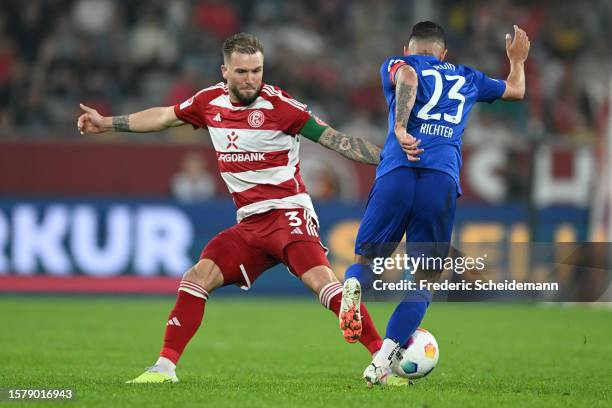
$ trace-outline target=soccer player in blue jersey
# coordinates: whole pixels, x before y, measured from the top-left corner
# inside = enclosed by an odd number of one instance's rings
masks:
[[[382,85],[389,109],[389,130],[363,219],[360,226],[355,246],[356,262],[346,270],[343,292],[345,303],[358,298],[355,294],[367,289],[373,279],[371,266],[374,258],[390,256],[406,233],[408,255],[445,257],[448,253],[455,213],[456,198],[462,194],[459,179],[462,137],[469,113],[476,102],[492,102],[498,99],[517,101],[523,99],[525,92],[524,64],[528,55],[530,44],[526,32],[514,25],[514,37],[506,34],[506,48],[511,70],[506,80],[491,79],[476,69],[443,61],[447,52],[444,30],[435,23],[427,21],[417,23],[413,28],[403,56],[394,56],[385,60],[381,68]],[[418,327],[432,298],[432,293],[426,290],[416,290],[406,294],[406,298],[398,305],[389,320],[383,345],[363,374],[368,385],[385,384],[402,347]],[[438,280],[442,270],[419,270],[414,277],[417,281],[422,278],[432,281]],[[350,304],[350,312],[359,313],[359,299]],[[412,243],[429,243],[419,247],[418,254],[410,252]]]

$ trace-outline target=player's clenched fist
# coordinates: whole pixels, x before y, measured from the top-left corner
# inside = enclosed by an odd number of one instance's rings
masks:
[[[101,133],[106,130],[103,124],[103,117],[94,109],[80,103],[80,107],[85,113],[80,115],[77,121],[77,128],[81,134],[90,133]]]
[[[514,25],[514,40],[510,34],[506,34],[506,47],[507,55],[510,61],[524,62],[527,59],[530,47],[530,42],[528,37],[525,31],[520,28],[516,25]]]

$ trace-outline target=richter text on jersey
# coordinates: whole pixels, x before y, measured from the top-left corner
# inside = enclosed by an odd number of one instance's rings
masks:
[[[442,136],[448,138],[453,138],[453,128],[451,127],[438,124],[423,123],[420,128],[420,132],[423,134],[426,134],[434,136]]]

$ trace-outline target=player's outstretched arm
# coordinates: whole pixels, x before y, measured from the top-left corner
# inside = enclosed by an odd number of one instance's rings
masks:
[[[326,147],[339,153],[348,159],[368,164],[377,165],[380,161],[380,154],[381,148],[364,139],[344,134],[334,129],[314,116],[311,116],[303,126],[299,133],[305,137]]]
[[[173,106],[165,107],[156,107],[135,113],[126,115],[107,117],[101,115],[94,109],[80,103],[80,108],[85,112],[79,116],[77,123],[78,130],[81,134],[90,133],[101,133],[109,131],[128,132],[154,132],[163,130],[172,127],[184,125],[185,123],[176,117]]]
[[[342,133],[328,126],[320,136],[318,143],[327,148],[335,151],[347,158],[351,160],[367,164],[378,165],[380,161],[380,155],[381,149],[372,143],[364,139]]]
[[[510,64],[510,72],[506,81],[506,89],[501,99],[515,101],[523,99],[525,94],[525,76],[524,63],[528,56],[530,45],[529,39],[525,31],[514,25],[514,39],[510,34],[506,34],[506,48],[507,54]]]

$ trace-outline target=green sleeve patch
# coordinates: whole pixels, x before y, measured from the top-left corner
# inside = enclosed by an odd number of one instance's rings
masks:
[[[302,128],[300,132],[303,136],[317,143],[323,133],[329,126],[318,123],[316,119],[311,116]]]

